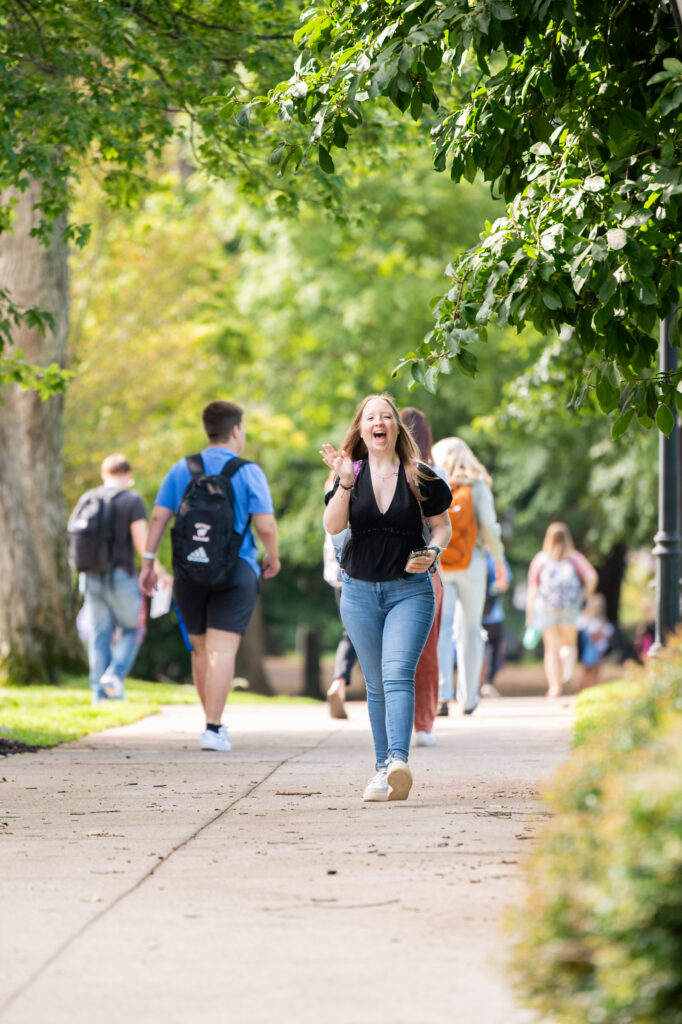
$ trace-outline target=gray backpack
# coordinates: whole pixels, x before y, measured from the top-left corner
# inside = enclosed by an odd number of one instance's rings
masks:
[[[539,578],[539,595],[546,609],[557,610],[579,610],[581,606],[583,593],[582,581],[571,559],[567,558],[556,560],[545,555]]]

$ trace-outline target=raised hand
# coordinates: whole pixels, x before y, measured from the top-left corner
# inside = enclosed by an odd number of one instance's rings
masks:
[[[325,463],[334,474],[339,477],[341,483],[347,487],[353,485],[354,479],[354,471],[353,462],[344,450],[338,451],[330,444],[323,444],[320,453]]]

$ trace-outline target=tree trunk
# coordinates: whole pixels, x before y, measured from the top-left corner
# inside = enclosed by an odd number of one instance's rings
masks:
[[[62,493],[62,395],[43,402],[36,392],[9,384],[0,395],[0,581],[0,678],[19,683],[55,681],[59,669],[83,665],[83,655],[74,625],[74,594],[66,559],[65,518]],[[53,314],[55,327],[44,335],[23,325],[14,330],[15,349],[21,349],[29,363],[65,365],[68,324],[68,292],[67,243],[62,238],[65,222],[57,221],[50,247],[41,246],[29,233],[40,219],[34,207],[40,195],[40,185],[33,181],[25,193],[4,193],[3,200],[16,197],[14,232],[0,233],[0,281],[19,308],[34,306]]]
[[[619,611],[622,582],[625,574],[627,549],[625,543],[617,543],[610,550],[598,571],[599,577],[598,589],[606,598],[607,614],[608,620],[617,625],[619,620]]]
[[[239,647],[236,662],[235,675],[248,679],[250,692],[272,696],[272,691],[263,662],[265,651],[265,634],[261,601],[258,599],[246,632]]]

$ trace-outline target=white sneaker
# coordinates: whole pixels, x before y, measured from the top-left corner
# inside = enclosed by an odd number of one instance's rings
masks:
[[[480,695],[486,697],[494,697],[498,698],[501,696],[499,692],[493,684],[487,683],[481,686],[480,691]]]
[[[212,730],[206,729],[202,734],[200,740],[200,748],[203,750],[210,750],[214,751],[227,752],[231,751],[232,747],[226,726],[222,725],[217,733]]]
[[[389,763],[387,771],[387,780],[389,790],[387,800],[402,800],[406,799],[410,791],[412,785],[413,779],[411,771],[407,763],[396,759]]]
[[[99,680],[99,689],[106,699],[120,700],[124,699],[125,694],[122,679],[113,672],[106,671]]]
[[[386,801],[389,797],[389,792],[386,769],[382,769],[369,781],[363,793],[363,801]]]
[[[431,732],[423,731],[417,731],[415,734],[415,745],[419,747],[431,747],[436,745],[436,738]]]

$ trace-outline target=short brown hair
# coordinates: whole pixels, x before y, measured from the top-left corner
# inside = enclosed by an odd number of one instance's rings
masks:
[[[120,452],[106,456],[101,465],[101,473],[107,475],[120,475],[131,472],[131,466],[126,456]]]
[[[225,440],[230,438],[233,428],[241,423],[243,414],[241,408],[232,402],[216,400],[206,405],[202,412],[202,420],[205,431],[210,441]]]

